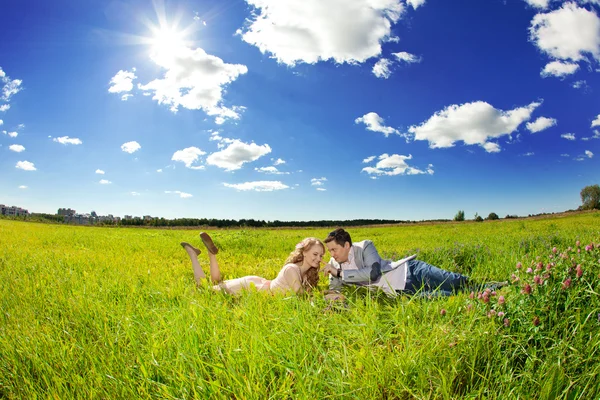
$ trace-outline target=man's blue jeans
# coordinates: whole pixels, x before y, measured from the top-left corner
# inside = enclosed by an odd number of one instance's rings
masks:
[[[419,293],[424,295],[449,296],[465,288],[469,279],[468,277],[457,273],[446,271],[422,261],[414,259],[408,262],[407,269],[407,280],[404,292],[411,294]]]

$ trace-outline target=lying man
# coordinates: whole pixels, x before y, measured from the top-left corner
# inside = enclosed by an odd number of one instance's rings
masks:
[[[417,260],[415,255],[396,261],[385,260],[380,257],[372,241],[366,240],[353,244],[349,233],[342,228],[338,228],[329,234],[324,241],[332,257],[322,270],[325,275],[330,274],[330,291],[337,291],[344,285],[366,286],[372,288],[381,288],[386,294],[395,296],[400,293],[413,294],[419,293],[425,295],[449,295],[466,289],[469,282],[469,277],[457,273],[446,271],[424,262]],[[485,286],[496,288],[506,285],[506,283],[494,283]]]

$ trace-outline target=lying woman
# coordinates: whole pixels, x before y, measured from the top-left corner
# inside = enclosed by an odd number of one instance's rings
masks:
[[[284,293],[290,291],[297,293],[316,287],[319,279],[319,269],[325,250],[324,244],[318,239],[310,237],[306,238],[296,245],[294,251],[291,252],[282,268],[275,279],[270,280],[257,276],[249,276],[223,281],[216,256],[218,250],[208,233],[202,232],[200,236],[208,252],[210,268],[210,279],[214,285],[212,289],[223,290],[230,294],[236,294],[245,289],[249,289],[252,283],[257,290]],[[202,279],[206,277],[198,261],[198,255],[202,252],[187,242],[180,243],[191,259],[196,284],[199,285]]]

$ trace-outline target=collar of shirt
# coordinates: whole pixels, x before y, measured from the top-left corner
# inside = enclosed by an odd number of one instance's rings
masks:
[[[348,255],[348,259],[346,262],[340,263],[341,269],[344,270],[357,269],[356,262],[355,264],[354,247],[352,246],[351,245],[350,250]]]

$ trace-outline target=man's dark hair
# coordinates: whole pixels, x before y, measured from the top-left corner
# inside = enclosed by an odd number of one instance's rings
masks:
[[[329,233],[327,237],[324,241],[324,243],[328,243],[334,241],[339,245],[342,246],[347,242],[351,245],[352,245],[351,235],[342,228],[338,228],[333,231]]]

